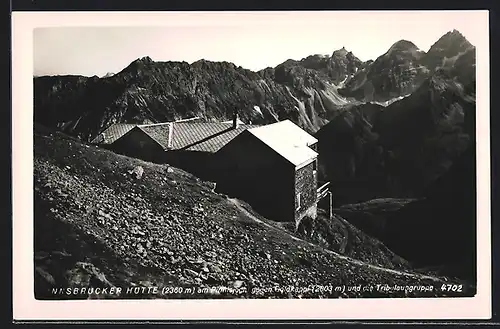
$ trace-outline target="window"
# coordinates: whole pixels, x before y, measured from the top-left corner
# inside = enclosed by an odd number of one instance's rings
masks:
[[[317,180],[317,160],[316,158],[313,162],[313,178],[316,182]]]
[[[301,197],[300,199],[301,194],[300,192],[296,194],[296,210],[299,210],[301,206]]]

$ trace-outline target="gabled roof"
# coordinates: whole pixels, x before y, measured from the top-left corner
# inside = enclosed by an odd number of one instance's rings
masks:
[[[91,143],[106,144],[111,144],[137,126],[155,140],[161,145],[165,144],[162,136],[165,131],[168,131],[168,127],[164,127],[171,122],[165,123],[145,123],[141,124],[117,123],[111,125],[92,140]],[[204,118],[195,117],[191,117],[193,118],[181,119],[173,122],[197,122],[204,121]]]
[[[149,136],[154,140],[164,149],[168,149],[170,145],[169,144],[169,140],[172,124],[173,123],[162,123],[164,124],[142,125],[136,127],[141,130]]]
[[[319,153],[317,153],[309,147],[319,141],[289,120],[285,120],[276,123],[249,129],[248,132],[257,138],[294,165],[298,166],[307,162],[317,157]]]
[[[103,132],[101,138],[102,142],[96,138],[94,142],[106,144],[110,144],[123,136],[135,127],[147,135],[161,146],[164,150],[182,150],[212,152],[216,152],[245,130],[258,126],[241,124],[234,130],[232,122],[202,122],[196,118],[171,122],[151,124],[114,124]]]
[[[173,124],[171,145],[172,149],[180,150],[180,149],[193,151],[216,152],[225,145],[241,133],[250,128],[257,127],[254,125],[249,125],[241,124],[234,130],[232,126],[232,122],[206,122],[202,123],[196,122],[177,122]]]
[[[149,136],[166,150],[182,150],[212,152],[216,152],[240,134],[246,130],[294,165],[298,166],[316,158],[318,154],[309,147],[318,140],[306,132],[289,120],[282,121],[264,126],[241,124],[234,129],[232,122],[203,122],[189,119],[172,122],[152,124],[114,124],[107,129],[93,141],[100,137],[103,139],[97,143],[110,144],[117,140],[135,127]]]
[[[120,138],[136,126],[138,124],[115,123],[117,124],[113,124],[102,132],[91,141],[91,143],[107,144],[111,144],[115,141]]]

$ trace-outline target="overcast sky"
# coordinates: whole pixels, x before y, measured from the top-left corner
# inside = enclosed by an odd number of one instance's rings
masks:
[[[80,19],[79,23],[55,24],[59,27],[40,28],[34,29],[34,75],[78,74],[88,76],[96,75],[101,76],[109,72],[117,73],[137,58],[148,56],[157,61],[184,61],[191,63],[200,59],[232,62],[247,69],[256,70],[278,65],[288,59],[300,59],[313,54],[330,54],[335,50],[344,47],[362,60],[374,59],[382,54],[395,42],[402,39],[411,41],[425,51],[446,32],[457,29],[474,45],[484,31],[483,24],[475,24],[480,20],[484,21],[484,12],[459,11],[439,12],[273,12],[231,13],[192,13],[185,20],[181,14],[171,13],[165,26],[159,26],[157,15],[149,19],[148,13],[132,13],[137,20],[132,20],[128,17],[110,16],[97,28],[95,20],[91,22]],[[154,26],[146,26],[150,20]]]

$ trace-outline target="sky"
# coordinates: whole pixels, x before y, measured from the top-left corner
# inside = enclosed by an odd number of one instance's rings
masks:
[[[201,59],[232,62],[236,65],[255,71],[271,66],[275,66],[289,59],[299,60],[313,54],[331,55],[333,51],[344,47],[363,61],[376,58],[386,52],[394,42],[404,39],[410,41],[425,51],[445,33],[457,28],[473,45],[482,37],[484,24],[476,24],[484,21],[484,11],[432,11],[356,12],[322,11],[318,12],[230,12],[166,13],[162,16],[158,13],[132,13],[128,15],[76,16],[73,20],[67,16],[61,22],[33,29],[33,63],[35,76],[73,74],[88,76],[102,76],[109,72],[116,74],[137,58],[148,56],[155,61],[184,61],[190,63]],[[59,22],[55,16],[53,22]]]

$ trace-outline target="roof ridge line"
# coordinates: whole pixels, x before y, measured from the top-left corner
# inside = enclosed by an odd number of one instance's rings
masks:
[[[195,117],[189,118],[176,120],[172,122],[169,123],[182,122],[186,122],[197,119],[199,119],[201,118],[197,116]]]
[[[159,123],[145,124],[137,124],[137,126],[141,127],[145,127],[154,126],[163,125],[171,123],[172,122],[161,122],[163,123]]]

